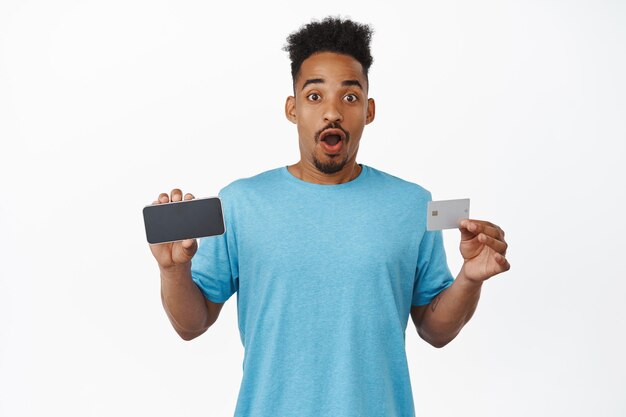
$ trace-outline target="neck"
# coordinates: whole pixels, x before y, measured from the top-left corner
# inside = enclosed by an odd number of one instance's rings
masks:
[[[302,160],[295,164],[287,167],[290,173],[296,177],[306,182],[324,185],[335,185],[345,183],[353,180],[359,175],[362,169],[360,165],[355,162],[347,164],[338,172],[331,174],[326,174],[320,171],[312,164],[305,164]]]

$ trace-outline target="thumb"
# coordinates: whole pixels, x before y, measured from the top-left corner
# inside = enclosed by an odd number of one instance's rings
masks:
[[[181,244],[183,251],[187,256],[192,257],[195,253],[197,249],[197,243],[196,239],[186,239],[181,242]]]
[[[473,223],[466,219],[467,220],[463,220],[459,226],[459,230],[461,231],[461,241],[467,241],[472,239],[479,233],[476,233],[477,230],[475,225]]]

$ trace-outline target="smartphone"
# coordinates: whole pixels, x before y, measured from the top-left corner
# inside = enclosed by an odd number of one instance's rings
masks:
[[[218,196],[177,202],[164,203],[145,206],[143,210],[143,214],[147,240],[151,244],[167,243],[186,239],[220,235],[224,233],[225,229],[221,202]]]

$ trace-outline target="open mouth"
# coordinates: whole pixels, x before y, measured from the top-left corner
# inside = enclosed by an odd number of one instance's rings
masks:
[[[345,133],[340,129],[327,129],[322,132],[320,136],[320,142],[323,147],[327,153],[336,153],[341,150],[341,148],[345,139]]]
[[[328,145],[333,146],[337,144],[342,138],[338,135],[331,134],[326,136],[321,140],[327,143]]]

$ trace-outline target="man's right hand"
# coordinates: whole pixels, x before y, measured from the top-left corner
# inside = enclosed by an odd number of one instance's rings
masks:
[[[181,268],[189,268],[189,263],[196,252],[198,247],[196,239],[188,239],[171,243],[155,244],[151,244],[150,247],[153,255],[157,261],[161,270],[171,270]],[[160,204],[172,202],[182,201],[183,195],[181,189],[173,189],[170,195],[163,193],[159,195],[158,199],[153,202],[153,204]],[[188,193],[184,195],[184,200],[190,200],[194,198],[193,194]]]

